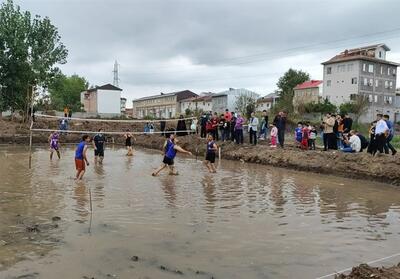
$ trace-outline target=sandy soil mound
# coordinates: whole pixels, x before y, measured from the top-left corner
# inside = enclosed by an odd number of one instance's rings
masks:
[[[349,275],[339,275],[334,278],[341,279],[369,279],[373,278],[378,279],[396,279],[400,278],[400,263],[399,265],[387,268],[383,267],[379,268],[380,267],[371,267],[365,264],[363,264],[357,267],[354,267]]]

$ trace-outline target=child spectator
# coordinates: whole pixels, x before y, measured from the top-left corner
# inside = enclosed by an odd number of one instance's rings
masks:
[[[306,150],[308,150],[308,146],[309,132],[310,132],[307,124],[304,124],[302,130],[302,136],[301,145],[301,149]]]
[[[315,127],[311,125],[310,126],[309,140],[309,149],[314,150],[315,150],[315,142],[317,135],[317,131]]]
[[[302,138],[302,134],[303,126],[301,122],[298,122],[298,125],[296,129],[295,127],[295,140],[297,144],[298,148],[299,147],[301,146]]]
[[[276,148],[277,146],[277,138],[278,130],[275,123],[272,123],[270,126],[271,130],[270,135],[271,139],[271,143],[270,147],[272,148]]]

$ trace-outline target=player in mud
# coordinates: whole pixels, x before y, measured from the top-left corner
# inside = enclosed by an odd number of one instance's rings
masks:
[[[106,139],[104,135],[103,133],[102,135],[103,130],[101,128],[97,131],[99,132],[94,136],[93,140],[94,154],[95,155],[94,159],[95,165],[98,161],[100,165],[101,164],[102,164],[104,158],[104,154],[105,144]]]
[[[80,180],[82,179],[84,174],[85,174],[85,162],[87,166],[89,166],[89,162],[86,155],[88,145],[91,139],[90,139],[89,135],[83,135],[82,140],[77,146],[75,153],[75,164],[77,172],[76,175],[76,180]]]
[[[127,149],[127,154],[125,155],[129,156],[133,156],[132,139],[135,140],[136,140],[130,132],[129,129],[126,131],[125,138],[125,145]]]
[[[173,138],[169,143],[168,149],[165,152],[163,163],[157,170],[152,173],[152,176],[157,176],[164,168],[168,167],[169,169],[169,174],[172,175],[178,175],[178,173],[175,168],[174,165],[174,159],[176,156],[177,152],[180,152],[186,154],[192,155],[192,153],[188,151],[185,150],[176,144],[178,143],[178,138]]]
[[[212,135],[210,133],[207,137],[207,148],[206,153],[205,164],[210,173],[216,173],[215,161],[216,155],[216,151],[218,150],[218,146],[216,144]]]
[[[50,148],[50,159],[51,161],[53,157],[53,153],[56,152],[59,159],[60,159],[59,142],[59,134],[58,132],[54,132],[52,133],[51,133],[48,140],[49,140]]]

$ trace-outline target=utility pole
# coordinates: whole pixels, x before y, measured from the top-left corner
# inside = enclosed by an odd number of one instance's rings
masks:
[[[119,81],[120,81],[119,77],[119,73],[118,69],[119,65],[117,61],[115,59],[113,74],[114,75],[113,84],[114,86],[119,87]]]

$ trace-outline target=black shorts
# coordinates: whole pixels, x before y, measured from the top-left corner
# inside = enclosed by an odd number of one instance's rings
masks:
[[[215,160],[216,156],[215,152],[209,152],[206,154],[206,158],[205,160],[210,162],[211,163],[215,163]]]
[[[163,163],[169,165],[169,166],[174,165],[174,160],[169,158],[166,156],[164,156]]]
[[[104,157],[104,149],[98,149],[94,150],[95,157],[96,156]]]

